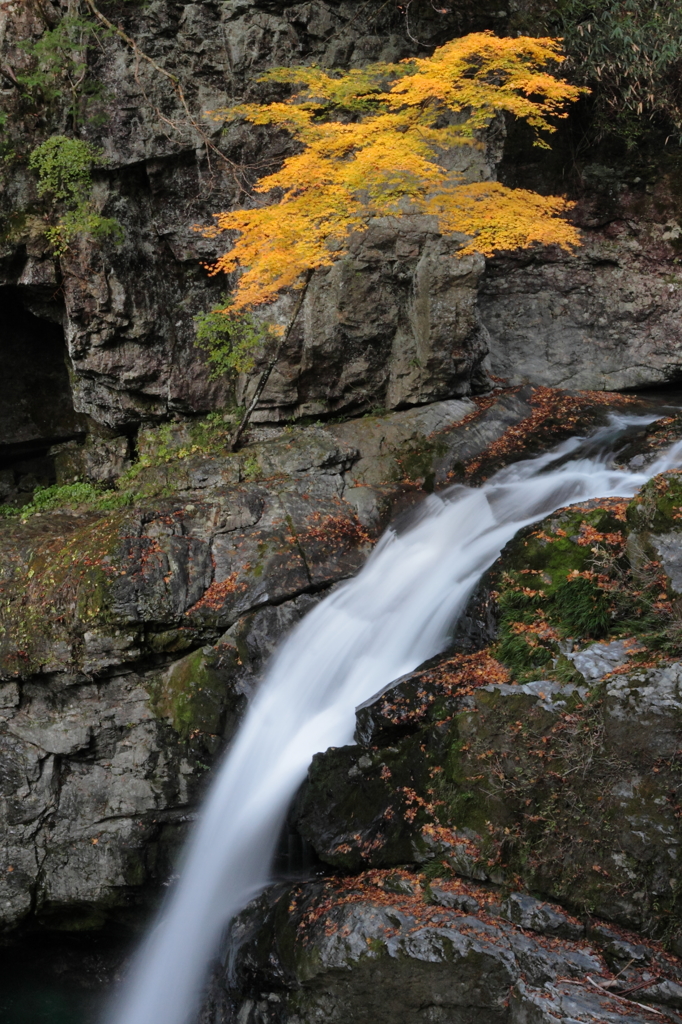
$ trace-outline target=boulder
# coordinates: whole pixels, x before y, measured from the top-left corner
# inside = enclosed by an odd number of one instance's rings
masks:
[[[486,578],[498,628],[492,647],[476,652],[453,651],[386,688],[356,710],[358,747],[345,747],[316,755],[297,803],[298,827],[325,863],[348,870],[443,862],[461,876],[507,884],[522,880],[534,897],[557,899],[580,914],[589,911],[614,922],[681,943],[676,893],[682,837],[677,808],[681,796],[675,766],[680,744],[680,673],[673,582],[664,562],[629,560],[627,551],[654,551],[660,522],[667,522],[670,552],[682,547],[682,532],[675,532],[678,478],[675,472],[653,479],[631,503],[615,499],[564,509],[512,540]],[[535,911],[517,901],[507,911],[519,924]]]
[[[644,1024],[675,1003],[681,974],[680,963],[653,943],[646,946],[650,959],[617,973],[608,964],[600,948],[602,937],[586,942],[580,924],[553,907],[512,894],[506,905],[525,906],[521,922],[511,922],[501,914],[494,890],[441,878],[439,889],[420,875],[401,873],[405,885],[401,895],[395,893],[395,874],[374,870],[355,877],[271,888],[253,901],[233,923],[228,941],[229,969],[218,967],[211,990],[214,1002],[220,989],[235,1007],[237,1019],[245,1024],[275,1024],[356,1021],[360,1024],[383,1022],[473,1024],[494,1021],[500,1024],[551,1024],[557,1021]],[[557,938],[558,926],[572,934]],[[210,1014],[204,1019],[217,1022],[221,1017]]]

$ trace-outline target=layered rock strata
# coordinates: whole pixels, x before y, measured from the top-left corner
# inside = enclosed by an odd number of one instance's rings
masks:
[[[230,992],[214,987],[208,1020],[230,1020],[230,1001],[239,992],[237,1019],[244,1024],[280,1024],[284,1022],[403,1021],[407,1024],[435,1021],[451,1024],[555,1024],[560,1021],[593,1024],[647,1024],[653,1020],[678,1022],[682,999],[682,964],[658,945],[596,921],[584,923],[558,907],[515,892],[506,896],[476,883],[429,877],[404,871],[370,871],[349,879],[273,888],[248,907],[232,926]]]

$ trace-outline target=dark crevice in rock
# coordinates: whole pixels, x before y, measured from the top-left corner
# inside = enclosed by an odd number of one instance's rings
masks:
[[[59,325],[31,312],[23,299],[22,288],[0,288],[0,319],[3,323],[3,373],[0,382],[0,460],[5,461],[13,457],[30,455],[43,450],[55,443],[86,434],[85,418],[75,412],[70,388],[63,331]]]
[[[0,381],[0,500],[21,500],[21,495],[30,493],[39,484],[46,485],[55,482],[56,472],[50,448],[57,443],[84,438],[87,428],[85,417],[75,412],[69,378],[63,329],[53,318],[59,312],[56,303],[45,302],[41,292],[14,287],[0,288],[0,320],[3,324],[3,372]],[[52,318],[36,314],[31,309],[43,311],[47,306]]]

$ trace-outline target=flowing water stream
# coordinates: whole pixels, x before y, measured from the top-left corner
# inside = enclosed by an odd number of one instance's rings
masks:
[[[654,474],[682,464],[682,441],[641,472],[618,471],[610,463],[610,456],[628,432],[657,418],[615,416],[589,439],[573,438],[551,452],[506,468],[477,490],[458,486],[426,499],[403,530],[388,529],[357,576],[339,587],[309,613],[282,644],[213,783],[185,856],[181,875],[136,960],[124,989],[108,1018],[111,1024],[186,1024],[195,1009],[208,966],[227,923],[268,881],[276,843],[290,803],[315,753],[353,741],[355,707],[386,685],[445,648],[453,625],[479,579],[518,530],[562,506],[597,497],[630,496]]]

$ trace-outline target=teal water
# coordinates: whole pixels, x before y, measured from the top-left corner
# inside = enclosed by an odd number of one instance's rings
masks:
[[[121,944],[97,935],[48,934],[25,939],[12,946],[0,947],[0,1024],[97,1024],[101,1019],[101,1009],[122,960]]]
[[[4,1024],[95,1024],[99,1000],[90,994],[53,984],[42,983],[39,977],[32,983],[25,981],[12,983],[4,979],[0,979],[0,1021]]]

